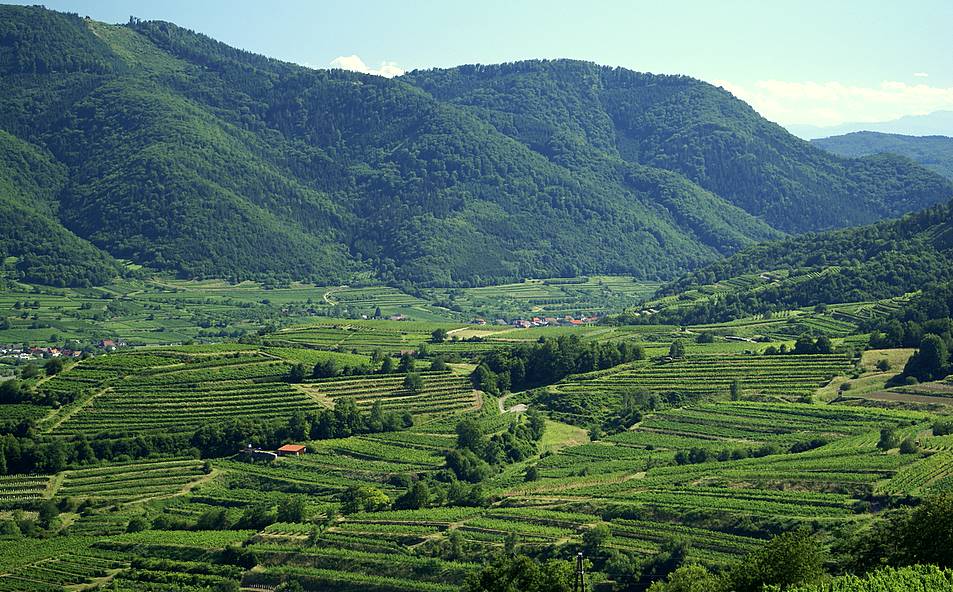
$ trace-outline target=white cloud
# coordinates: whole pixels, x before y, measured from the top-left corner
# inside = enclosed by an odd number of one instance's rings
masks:
[[[926,78],[930,75],[926,72],[916,72],[912,74],[914,75],[912,76],[920,78]]]
[[[405,71],[395,63],[386,61],[382,62],[378,68],[371,68],[357,55],[337,57],[330,62],[330,67],[335,68],[359,72],[367,74],[377,75],[389,78],[402,75]]]
[[[781,124],[809,124],[821,126],[836,125],[847,122],[875,122],[892,120],[907,115],[923,115],[934,111],[953,109],[953,88],[932,87],[924,83],[910,84],[894,81],[884,81],[878,86],[870,87],[847,85],[837,82],[795,82],[775,80],[759,81],[750,86],[734,84],[720,80],[713,82],[748,103],[766,118]]]

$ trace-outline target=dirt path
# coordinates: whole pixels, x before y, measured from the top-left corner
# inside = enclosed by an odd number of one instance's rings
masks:
[[[41,430],[46,433],[50,433],[78,412],[86,407],[96,398],[112,388],[112,384],[109,383],[85,397],[74,402],[69,405],[62,408],[58,414],[47,416],[46,420],[53,423],[45,426],[41,420],[40,424]]]
[[[866,393],[858,396],[863,398],[886,401],[901,402],[910,402],[931,404],[953,406],[953,397],[934,396],[922,394],[915,394],[887,391],[875,391],[877,392]],[[852,394],[849,390],[845,395],[849,396]]]
[[[296,390],[304,394],[326,409],[334,409],[334,400],[323,393],[322,393],[317,390],[301,384],[292,384],[291,387]]]
[[[507,413],[522,413],[528,410],[528,405],[524,404],[518,404],[508,408],[508,410],[505,406],[505,401],[513,395],[509,394],[502,397],[497,400],[499,412],[502,414]]]
[[[329,290],[323,294],[323,300],[328,304],[333,306],[339,303],[330,299],[332,293],[336,290],[340,290],[344,289],[348,287],[348,285],[342,285],[335,288]]]
[[[156,500],[168,499],[185,495],[189,493],[198,486],[209,482],[222,474],[221,470],[213,467],[209,473],[201,476],[196,480],[188,482],[180,489],[172,493],[159,494],[148,497],[122,502],[120,506],[130,506]]]

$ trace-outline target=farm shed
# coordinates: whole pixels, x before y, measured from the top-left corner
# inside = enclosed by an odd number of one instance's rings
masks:
[[[306,447],[302,445],[290,444],[286,444],[277,449],[277,453],[282,456],[297,456],[306,452]]]

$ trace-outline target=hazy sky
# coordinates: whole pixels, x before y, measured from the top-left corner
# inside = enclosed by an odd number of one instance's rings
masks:
[[[74,12],[108,22],[125,22],[130,16],[171,21],[237,47],[313,67],[337,66],[390,75],[417,68],[446,67],[467,63],[493,63],[532,58],[570,57],[647,72],[688,74],[726,87],[774,122],[830,125],[850,121],[883,121],[906,115],[953,109],[953,0],[672,0],[632,1],[406,0],[402,1],[208,0],[46,0],[48,8]]]

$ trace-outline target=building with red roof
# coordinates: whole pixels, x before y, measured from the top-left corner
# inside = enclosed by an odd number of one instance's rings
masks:
[[[306,448],[304,445],[290,444],[286,444],[277,449],[277,454],[284,456],[297,456],[306,452]]]

